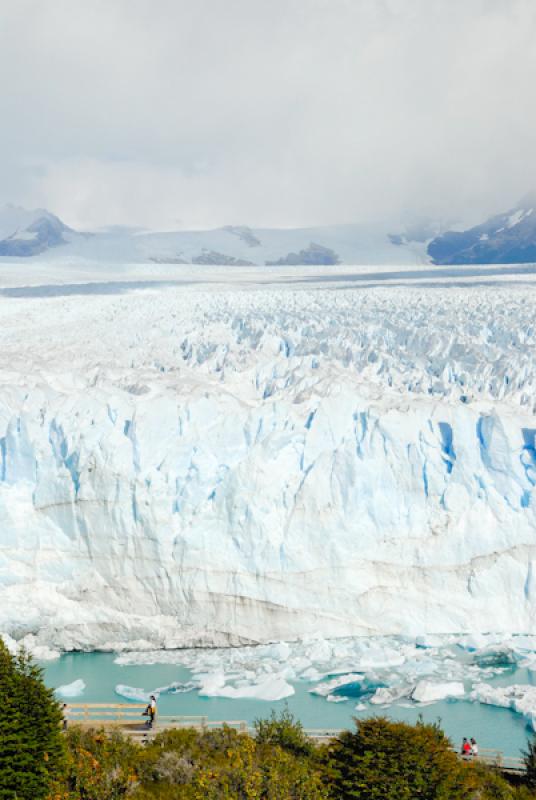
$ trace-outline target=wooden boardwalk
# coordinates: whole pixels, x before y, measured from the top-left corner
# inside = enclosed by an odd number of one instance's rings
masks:
[[[68,726],[71,723],[88,727],[95,726],[120,730],[132,738],[145,743],[151,741],[157,734],[167,730],[186,728],[192,728],[203,731],[225,727],[232,727],[242,733],[254,733],[246,720],[210,720],[207,716],[179,715],[157,715],[154,724],[150,727],[143,716],[143,711],[147,708],[147,703],[71,703],[65,705],[64,716]],[[525,773],[524,761],[518,757],[506,756],[502,751],[495,749],[480,748],[477,760],[508,774],[521,775]],[[320,745],[329,742],[341,734],[344,729],[317,728],[305,728],[304,732],[311,740]],[[463,760],[472,761],[473,757],[460,756]]]

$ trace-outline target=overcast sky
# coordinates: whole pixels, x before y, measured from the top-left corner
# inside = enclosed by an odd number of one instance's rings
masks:
[[[421,214],[471,221],[508,207],[536,185],[536,0],[0,0],[0,202],[47,207],[75,227],[91,228],[119,222],[160,229],[219,226],[227,223],[276,226],[401,219]]]

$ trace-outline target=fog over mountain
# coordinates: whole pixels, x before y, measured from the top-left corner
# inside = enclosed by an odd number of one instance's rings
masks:
[[[340,224],[409,224],[422,215],[440,221],[442,229],[469,227],[514,204],[536,184],[536,163],[533,158],[536,108],[530,101],[536,76],[536,6],[532,0],[328,0],[230,0],[224,4],[215,0],[121,0],[84,3],[80,0],[19,0],[3,4],[0,34],[0,73],[9,78],[0,89],[0,202],[51,209],[70,228],[87,231],[115,223],[161,230],[213,229],[228,225],[267,228],[301,228]]]

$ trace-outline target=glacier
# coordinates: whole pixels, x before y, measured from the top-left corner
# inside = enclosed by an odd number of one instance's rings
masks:
[[[248,271],[213,270],[210,286],[180,265],[173,274],[183,284],[52,295],[0,294],[0,633],[54,650],[188,647],[242,645],[315,636],[338,637],[388,634],[420,636],[491,631],[535,633],[536,471],[535,327],[532,280],[421,286],[399,280],[379,286],[324,283],[318,271],[281,272],[278,280],[251,282]]]

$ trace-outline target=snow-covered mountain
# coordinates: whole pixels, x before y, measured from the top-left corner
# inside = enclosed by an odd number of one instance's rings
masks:
[[[406,238],[402,232],[394,235],[382,226],[342,225],[297,229],[264,229],[228,225],[218,229],[201,231],[146,232],[118,226],[92,233],[79,233],[67,227],[54,215],[42,210],[30,211],[8,206],[0,210],[0,259],[38,257],[45,253],[49,259],[60,262],[90,261],[105,266],[112,262],[243,266],[273,264],[301,264],[334,265],[339,263],[358,264],[427,264],[424,242]]]
[[[177,266],[184,285],[118,288],[104,295],[99,283],[53,297],[29,290],[0,292],[0,630],[18,638],[34,633],[36,642],[68,648],[104,647],[123,642],[161,646],[231,644],[320,635],[470,631],[536,631],[536,469],[534,284],[507,287],[449,286],[443,277],[436,288],[415,288],[413,269],[402,287],[341,289],[330,281],[309,289],[320,273],[301,271],[301,287],[248,285],[243,271],[234,286],[224,286],[229,270],[222,269],[211,285],[191,285],[194,268]]]
[[[27,257],[39,255],[54,247],[68,243],[67,234],[70,241],[77,235],[57,217],[44,209],[38,209],[31,211],[9,205],[0,210],[0,257]]]
[[[536,193],[527,196],[514,208],[505,213],[494,216],[482,224],[461,232],[449,231],[433,239],[428,246],[428,253],[436,264],[500,264],[536,262]]]

